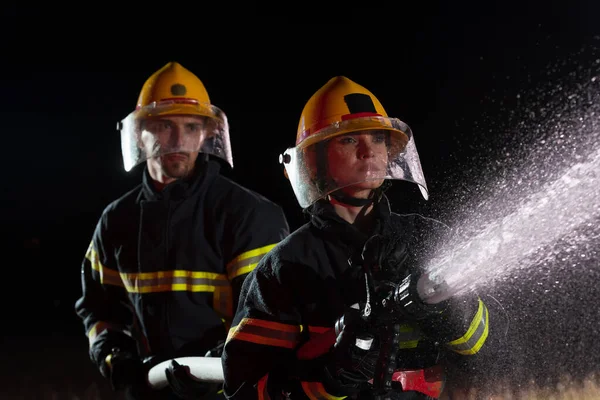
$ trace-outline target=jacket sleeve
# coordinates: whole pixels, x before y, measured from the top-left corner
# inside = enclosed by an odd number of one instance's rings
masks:
[[[431,319],[427,325],[423,328],[428,335],[434,337],[445,344],[446,348],[455,353],[466,356],[470,356],[479,353],[486,342],[489,332],[489,315],[487,306],[484,302],[477,294],[474,293],[467,296],[449,299],[446,310],[439,315]]]
[[[240,214],[232,214],[237,217],[235,221],[231,220],[230,224],[233,228],[233,238],[225,243],[226,249],[225,254],[228,254],[226,262],[226,272],[231,285],[232,293],[229,297],[230,301],[223,301],[222,310],[226,320],[230,323],[238,303],[242,284],[247,274],[255,268],[264,255],[283,239],[289,235],[289,226],[283,211],[278,205],[270,202],[263,202],[254,207],[247,206],[240,210]]]
[[[116,266],[106,227],[106,216],[104,213],[97,225],[91,242],[82,263],[81,272],[82,295],[75,303],[75,312],[83,322],[84,328],[89,340],[89,351],[90,357],[104,375],[104,360],[114,346],[137,355],[137,346],[132,336],[132,331],[134,320],[133,310],[128,298],[127,293]]]
[[[277,248],[262,260],[258,267],[249,274],[243,284],[240,303],[233,321],[224,349],[222,360],[224,372],[224,393],[227,399],[284,399],[283,392],[295,399],[336,399],[328,392],[323,384],[324,361],[317,356],[311,360],[299,361],[297,357],[297,349],[313,337],[319,338],[326,330],[303,324],[303,295],[308,287],[318,290],[318,285],[306,266],[294,263],[280,262]]]
[[[225,345],[222,359],[224,371],[224,393],[228,399],[268,399],[267,384],[270,372],[275,370],[279,364],[282,368],[286,362],[294,357],[294,349],[300,341],[300,316],[293,303],[291,291],[274,271],[267,256],[244,280],[241,293],[242,298],[235,316]]]
[[[426,335],[438,342],[444,344],[446,348],[457,355],[470,356],[479,353],[487,340],[489,332],[489,314],[487,306],[475,292],[456,296],[443,301],[443,311],[431,313],[421,327]],[[420,218],[416,220],[413,242],[408,246],[412,250],[409,259],[414,268],[423,269],[430,259],[434,259],[438,252],[452,245],[452,241],[454,233],[448,226],[437,220]]]
[[[444,311],[431,318],[423,328],[428,335],[445,344],[446,348],[457,355],[471,356],[479,353],[487,340],[489,332],[489,314],[487,306],[477,293],[472,292],[444,300],[445,305]],[[453,230],[439,221],[430,220],[421,226],[424,230],[418,233],[417,237],[423,247],[417,251],[417,265],[423,268],[424,261],[432,258],[435,252],[447,247],[452,246]]]

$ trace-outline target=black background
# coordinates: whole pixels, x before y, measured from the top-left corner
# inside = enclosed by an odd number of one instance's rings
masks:
[[[473,158],[493,157],[498,138],[493,129],[511,109],[519,109],[515,94],[535,88],[547,79],[546,67],[560,60],[593,65],[594,57],[576,56],[581,48],[598,48],[600,41],[597,18],[600,8],[593,2],[501,2],[450,2],[338,4],[326,10],[320,5],[299,4],[279,13],[275,6],[229,5],[222,8],[204,5],[134,4],[129,11],[96,3],[60,7],[4,4],[2,14],[0,84],[3,150],[1,155],[3,193],[1,197],[2,247],[4,256],[2,301],[3,385],[11,394],[29,384],[42,391],[45,384],[62,393],[73,384],[79,393],[99,377],[87,360],[86,338],[72,308],[80,292],[80,265],[102,207],[139,182],[139,169],[130,173],[123,171],[116,123],[132,110],[144,80],[169,61],[176,61],[197,74],[204,83],[214,104],[224,110],[229,119],[235,169],[226,174],[284,206],[292,229],[303,223],[303,217],[277,159],[280,152],[294,143],[300,113],[307,99],[331,77],[342,74],[373,91],[390,115],[408,123],[413,131],[432,199],[425,203],[412,185],[397,184],[389,191],[394,211],[414,210],[428,215],[451,218],[451,208],[463,201],[457,189],[469,184],[464,168]]]

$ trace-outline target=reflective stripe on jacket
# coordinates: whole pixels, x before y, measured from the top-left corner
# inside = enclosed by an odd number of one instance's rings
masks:
[[[293,393],[292,398],[328,399],[341,398],[339,393],[324,393],[322,367],[311,365],[310,371],[301,376],[295,367],[301,364],[297,358],[298,347],[318,343],[315,339],[332,330],[337,319],[353,304],[364,303],[366,296],[363,269],[350,266],[348,260],[355,258],[362,250],[367,237],[337,216],[327,202],[317,202],[311,210],[311,221],[291,234],[273,249],[247,278],[242,289],[242,298],[224,349],[223,360],[225,379],[225,392],[229,399],[263,398],[265,381],[272,387]],[[407,320],[402,323],[397,365],[398,369],[416,369],[430,367],[437,364],[440,353],[450,350],[466,355],[477,353],[487,338],[488,320],[486,305],[475,295],[431,322],[417,324]],[[390,212],[386,197],[373,211],[377,221],[374,232],[397,237],[399,245],[407,252],[409,264],[419,264],[435,247],[435,240],[446,228],[439,223],[416,215],[399,215]],[[314,351],[316,356],[323,351]]]
[[[276,244],[289,234],[289,228],[282,209],[273,202],[219,174],[219,165],[214,161],[199,163],[199,173],[189,180],[178,180],[156,193],[146,170],[141,184],[106,207],[98,223],[82,265],[82,279],[83,293],[76,303],[76,311],[82,320],[89,338],[92,358],[97,362],[113,347],[135,347],[144,355],[176,356],[202,355],[226,337],[243,279]]]

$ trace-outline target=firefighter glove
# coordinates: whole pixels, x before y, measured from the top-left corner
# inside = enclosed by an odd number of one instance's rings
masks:
[[[145,379],[144,375],[145,371],[142,362],[138,356],[128,351],[122,351],[118,348],[113,348],[110,354],[105,357],[103,368],[101,370],[102,374],[109,379],[113,390],[119,391],[132,386],[140,385],[145,383]]]
[[[351,308],[336,324],[337,338],[325,366],[324,385],[329,392],[338,395],[350,396],[359,392],[369,386],[368,381],[373,378],[379,354],[377,339],[366,331],[359,310]]]
[[[223,340],[219,341],[218,345],[206,352],[205,357],[221,357],[223,352],[225,342],[226,341]]]
[[[221,384],[210,382],[202,382],[196,379],[191,375],[189,367],[179,364],[176,360],[171,360],[171,363],[165,371],[167,380],[171,391],[178,397],[185,400],[190,399],[211,399],[216,398],[217,394],[221,389]]]

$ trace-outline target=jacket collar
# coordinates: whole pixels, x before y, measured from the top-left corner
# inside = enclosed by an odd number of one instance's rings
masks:
[[[389,229],[389,224],[391,213],[389,202],[387,196],[382,195],[381,200],[375,204],[372,213],[375,220],[373,227],[372,232],[363,232],[340,217],[335,211],[332,205],[326,200],[319,200],[305,211],[310,215],[312,225],[325,234],[338,236],[342,241],[352,246],[362,246],[371,235],[377,233],[383,233]]]
[[[220,170],[220,165],[217,161],[204,159],[203,157],[199,156],[196,162],[193,174],[184,179],[179,179],[169,184],[159,191],[155,188],[147,166],[144,169],[142,180],[142,189],[138,198],[138,202],[143,200],[152,201],[163,201],[167,202],[171,200],[181,200],[190,197],[193,193],[197,192],[200,187],[202,187],[204,182],[219,174]]]

